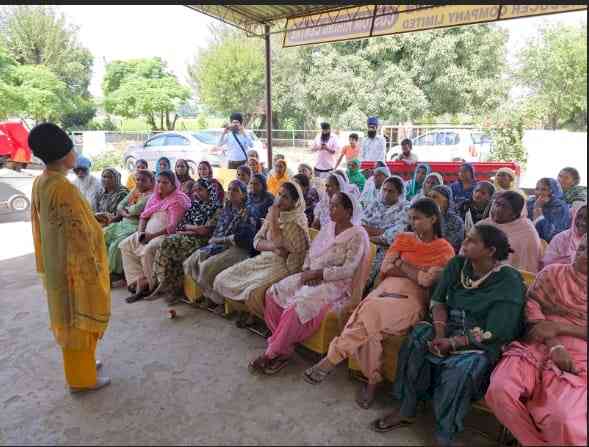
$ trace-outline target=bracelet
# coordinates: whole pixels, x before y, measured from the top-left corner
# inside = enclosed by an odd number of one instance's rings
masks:
[[[565,346],[561,344],[558,344],[550,348],[549,353],[549,355],[552,355],[553,351],[555,351],[557,349],[564,349],[566,350]]]

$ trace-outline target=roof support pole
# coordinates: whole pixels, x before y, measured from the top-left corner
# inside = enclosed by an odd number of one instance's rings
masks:
[[[273,168],[272,163],[273,159],[272,150],[272,96],[271,61],[271,52],[270,27],[267,23],[265,26],[265,33],[264,37],[265,41],[265,97],[266,119],[266,127],[268,162],[269,169]]]

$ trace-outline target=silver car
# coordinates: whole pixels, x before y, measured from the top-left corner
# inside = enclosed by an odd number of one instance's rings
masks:
[[[217,144],[222,134],[223,129],[208,129],[210,130],[173,132],[165,132],[159,133],[149,138],[141,145],[133,145],[128,147],[123,156],[125,167],[130,172],[134,170],[136,161],[141,158],[147,161],[150,169],[155,169],[155,164],[160,157],[168,157],[173,167],[177,159],[187,159],[192,174],[196,175],[198,163],[204,160],[209,161],[214,167],[226,167],[227,162],[222,150]],[[258,151],[261,160],[265,160],[267,151],[265,146],[252,131],[248,130],[248,134],[254,143],[254,149]]]

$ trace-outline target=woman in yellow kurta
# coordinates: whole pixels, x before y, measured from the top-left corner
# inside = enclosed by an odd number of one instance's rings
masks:
[[[74,167],[76,158],[72,141],[63,130],[51,123],[42,123],[30,131],[28,143],[35,155],[46,163],[46,169],[34,180],[32,196],[32,222],[37,271],[41,275],[47,296],[52,330],[56,340],[63,350],[64,366],[66,379],[72,392],[98,389],[109,384],[111,379],[97,376],[97,369],[101,365],[94,360],[97,341],[105,332],[110,316],[110,294],[108,260],[102,230],[87,202],[76,188],[66,177],[66,172]]]

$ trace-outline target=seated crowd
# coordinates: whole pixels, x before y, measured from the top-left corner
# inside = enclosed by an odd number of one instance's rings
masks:
[[[506,167],[498,171],[493,183],[478,180],[473,164],[462,164],[456,181],[449,184],[426,163],[416,164],[412,178],[405,182],[381,162],[367,178],[360,169],[358,139],[355,134],[345,152],[347,169],[328,172],[301,163],[295,176],[282,158],[277,159],[272,171],[267,173],[252,150],[225,192],[208,162],[200,162],[197,179],[191,178],[189,163],[178,159],[172,172],[170,161],[163,156],[152,173],[142,159],[124,187],[116,169],[104,169],[101,186],[89,180],[90,161],[79,156],[76,184],[91,204],[97,220],[104,226],[112,284],[129,287],[128,303],[164,296],[170,304],[182,299],[185,276],[194,280],[204,296],[201,306],[221,315],[226,301],[243,302],[248,310],[236,322],[242,328],[265,324],[268,348],[248,365],[252,374],[273,375],[288,365],[295,346],[312,336],[331,312],[342,322],[341,333],[331,341],[326,357],[304,372],[304,381],[317,385],[343,361],[355,358],[368,382],[360,388],[355,399],[361,408],[369,408],[383,385],[383,339],[392,336],[404,336],[395,380],[390,391],[399,404],[396,410],[371,424],[378,433],[413,424],[419,401],[432,400],[436,421],[436,443],[449,446],[461,430],[472,401],[484,399],[502,424],[524,445],[556,444],[586,445],[587,335],[587,200],[575,168],[564,168],[555,179],[541,178],[532,197],[517,189],[515,173]],[[527,292],[520,270],[538,275]]]

